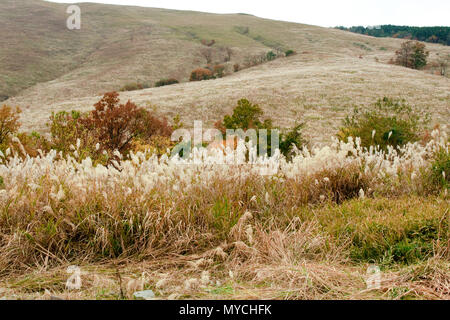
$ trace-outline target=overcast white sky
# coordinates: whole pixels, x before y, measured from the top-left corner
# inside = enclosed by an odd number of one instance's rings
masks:
[[[162,8],[200,11],[218,13],[249,13],[261,17],[272,19],[296,22],[329,27],[341,25],[347,26],[360,25],[372,25],[389,24],[423,26],[450,26],[450,0],[307,0],[250,0],[126,0],[92,0],[84,2],[96,2],[100,3],[133,5]],[[51,0],[52,2],[69,3],[75,3],[81,1],[59,0]]]

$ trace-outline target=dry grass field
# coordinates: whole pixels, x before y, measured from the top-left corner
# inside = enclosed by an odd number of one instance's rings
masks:
[[[334,134],[342,118],[356,105],[369,104],[384,96],[404,98],[413,106],[431,112],[436,123],[448,123],[450,116],[450,80],[445,77],[386,64],[403,41],[399,39],[374,38],[337,30],[305,25],[268,20],[242,14],[224,15],[156,9],[82,4],[82,29],[78,31],[65,30],[63,6],[45,1],[13,1],[15,9],[0,12],[29,11],[31,17],[27,21],[15,20],[9,23],[14,16],[10,14],[0,20],[7,24],[2,29],[10,30],[0,53],[0,67],[7,87],[2,89],[5,95],[27,83],[24,79],[41,82],[12,97],[7,103],[21,106],[24,110],[22,120],[24,127],[30,130],[45,130],[45,123],[52,111],[69,110],[89,110],[104,92],[116,90],[131,82],[154,82],[162,78],[174,77],[183,82],[187,82],[191,70],[207,64],[200,52],[206,47],[200,43],[202,39],[217,41],[213,48],[213,62],[223,62],[223,53],[218,47],[230,47],[233,51],[230,62],[225,63],[229,75],[224,78],[197,83],[182,83],[174,86],[122,93],[122,100],[130,99],[169,118],[179,114],[187,126],[193,126],[193,120],[201,120],[211,125],[232,109],[238,99],[245,97],[260,104],[266,114],[274,119],[282,126],[290,125],[297,120],[307,122],[306,132],[313,141],[329,141],[329,137]],[[247,56],[269,51],[274,47],[297,50],[298,55],[280,59],[233,74],[232,65],[243,62]],[[427,44],[431,61],[450,53],[450,48],[442,45]],[[40,71],[56,69],[54,73],[32,80],[28,76],[34,64],[29,61],[32,52]],[[18,41],[17,34],[29,39],[35,37],[34,45],[47,45],[41,39],[49,42],[46,55],[34,48],[22,48],[28,41]],[[25,33],[12,29],[20,21],[31,29]],[[27,52],[26,59],[20,63],[16,52]],[[235,30],[240,27],[249,27],[249,34],[245,35]],[[48,15],[47,21],[28,7]],[[20,85],[10,79],[21,77]],[[9,0],[0,6],[13,6]],[[33,28],[35,18],[41,24]],[[12,61],[20,66],[13,67]],[[62,50],[51,50],[56,47]]]
[[[334,29],[264,19],[244,14],[218,14],[82,3],[82,29],[70,31],[66,27],[66,5],[37,0],[1,0],[0,5],[0,100],[22,109],[20,130],[34,134],[12,136],[0,144],[0,241],[0,299],[133,299],[134,291],[152,289],[158,299],[450,299],[449,127],[450,113],[450,79],[427,70],[413,70],[388,63],[404,40],[389,38],[374,38]],[[296,122],[305,122],[304,134],[310,145],[290,158],[256,158],[258,164],[276,166],[276,173],[265,174],[251,161],[243,144],[231,152],[244,162],[221,166],[225,154],[208,155],[200,165],[193,160],[170,159],[148,150],[132,150],[124,155],[102,147],[88,135],[69,136],[62,151],[52,147],[36,150],[49,130],[47,123],[53,111],[90,111],[105,92],[118,91],[128,83],[153,83],[164,78],[177,78],[180,84],[119,93],[122,102],[130,101],[170,120],[178,116],[188,129],[199,119],[208,127],[232,112],[238,99],[245,98],[259,105],[278,127],[293,127]],[[430,113],[436,129],[399,149],[363,149],[358,138],[347,143],[334,139],[344,119],[356,106],[371,105],[382,97],[404,99],[420,113]],[[189,83],[191,70],[207,66],[202,40],[213,41],[212,62],[226,65],[224,78]],[[298,53],[233,73],[233,64],[243,65],[248,57],[277,49],[294,50]],[[74,265],[81,267],[82,288],[69,291],[67,267]],[[430,62],[450,54],[450,47],[427,43]],[[381,269],[381,284],[375,288],[368,287],[368,270],[375,265]],[[104,152],[105,162],[83,155],[86,150],[95,156]],[[225,47],[233,50],[230,61],[225,62]]]
[[[224,166],[208,164],[223,157],[222,153],[212,155],[203,163],[197,163],[191,158],[183,161],[158,159],[141,153],[132,154],[130,160],[123,160],[118,168],[93,164],[88,158],[80,162],[73,158],[55,159],[56,151],[41,158],[26,159],[12,158],[0,166],[3,187],[0,191],[1,215],[0,252],[0,294],[9,299],[50,299],[54,297],[69,299],[132,299],[135,290],[152,289],[158,299],[450,299],[449,248],[450,242],[448,189],[441,189],[429,178],[434,153],[448,147],[446,132],[434,131],[433,140],[424,146],[417,143],[403,147],[400,154],[393,150],[386,153],[365,150],[351,143],[341,143],[297,155],[292,161],[268,159],[260,163],[279,166],[278,172],[262,176],[257,165],[237,162]],[[80,267],[81,288],[69,290],[65,283],[72,274],[65,272],[70,264]],[[379,287],[368,287],[368,268],[374,263],[381,269]],[[237,157],[246,149],[237,148]]]
[[[286,58],[234,74],[221,79],[175,85],[121,93],[121,99],[125,101],[130,99],[134,102],[169,118],[180,115],[186,126],[192,126],[194,120],[201,120],[207,125],[211,126],[225,115],[229,114],[240,98],[245,97],[262,107],[266,116],[276,120],[277,124],[283,127],[291,126],[297,121],[306,122],[306,133],[313,142],[328,142],[337,131],[344,117],[350,113],[356,105],[368,105],[385,96],[403,98],[418,109],[430,112],[435,123],[448,124],[450,117],[450,79],[400,67],[375,62],[371,56],[364,59],[348,57],[332,57],[316,58],[311,54]],[[89,111],[100,97],[96,96],[72,99],[58,102],[49,101],[39,106],[37,104],[49,97],[45,88],[40,92],[37,85],[34,92],[10,101],[10,103],[25,106],[23,120],[24,128],[45,130],[45,123],[52,111],[73,110]],[[60,82],[53,85],[60,86]]]

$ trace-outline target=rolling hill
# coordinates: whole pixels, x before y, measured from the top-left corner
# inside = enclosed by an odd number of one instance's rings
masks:
[[[22,123],[26,130],[44,130],[46,120],[52,111],[77,109],[88,110],[101,94],[107,91],[118,90],[129,82],[153,83],[159,79],[173,77],[185,83],[171,86],[121,93],[121,99],[130,99],[169,117],[179,114],[186,125],[192,125],[192,120],[203,120],[210,125],[232,109],[237,99],[245,97],[260,104],[266,114],[283,126],[291,125],[297,120],[307,122],[306,133],[315,141],[324,141],[334,134],[341,120],[355,105],[372,103],[378,98],[385,96],[404,98],[418,108],[430,111],[436,123],[448,123],[450,118],[450,79],[442,76],[392,65],[387,63],[402,43],[401,39],[375,38],[334,29],[264,19],[244,14],[219,15],[206,13],[147,8],[81,3],[82,30],[67,30],[66,25],[66,5],[36,0],[3,0],[0,4],[0,27],[3,31],[0,52],[0,96],[9,97],[6,103],[23,107]],[[202,44],[202,40],[216,40],[212,48],[212,63],[224,63],[229,75],[221,79],[187,83],[191,70],[208,64],[201,52],[209,47]],[[297,51],[297,55],[280,59],[235,73],[231,72],[235,63],[241,64],[250,56],[278,49]],[[440,56],[450,54],[450,47],[427,43],[431,62]],[[232,48],[231,61],[225,62],[225,48]]]

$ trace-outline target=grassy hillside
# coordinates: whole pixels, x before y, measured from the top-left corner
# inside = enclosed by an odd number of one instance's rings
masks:
[[[75,91],[76,94],[93,93],[121,85],[127,81],[143,79],[154,81],[166,76],[178,77],[187,80],[191,68],[205,64],[204,58],[200,54],[201,40],[216,40],[216,48],[220,46],[236,47],[235,61],[244,55],[263,51],[274,45],[299,48],[310,42],[316,42],[318,38],[304,27],[297,25],[260,19],[249,15],[220,15],[159,9],[89,4],[81,4],[82,18],[82,30],[72,31],[66,28],[66,5],[46,2],[39,0],[5,0],[0,3],[0,25],[3,31],[1,56],[2,84],[0,95],[11,96],[36,83],[55,79],[64,75],[61,81],[69,84],[74,81],[96,80],[90,87],[91,91]],[[244,35],[239,33],[239,27],[249,27],[249,35]],[[301,30],[303,34],[301,39],[294,36]],[[222,60],[218,55],[214,60]],[[319,49],[321,43],[315,43]]]
[[[432,113],[434,123],[448,124],[450,117],[450,79],[427,71],[409,69],[387,63],[403,41],[391,38],[374,38],[339,30],[268,20],[242,14],[224,15],[145,8],[82,4],[82,30],[70,31],[65,28],[66,6],[35,0],[1,0],[0,5],[0,95],[11,96],[5,103],[22,107],[21,129],[11,108],[2,108],[3,118],[8,120],[0,151],[0,299],[133,299],[134,292],[149,288],[161,299],[450,299],[449,137],[443,126],[425,134],[421,140],[397,149],[366,149],[352,142],[326,143],[336,133],[341,121],[356,105],[372,104],[381,97],[403,98],[415,108]],[[193,152],[188,159],[159,157],[166,149],[171,130],[158,116],[179,116],[187,128],[202,119],[207,127],[231,112],[238,99],[245,97],[258,104],[277,126],[293,126],[297,120],[306,122],[305,139],[328,144],[297,153],[290,159],[283,156],[253,158],[242,142],[230,154],[214,148]],[[379,110],[365,128],[370,144],[395,143],[404,137],[414,141],[423,133],[413,112],[406,120],[399,104],[394,117]],[[55,117],[51,139],[45,140],[46,124],[52,111],[90,110],[104,92],[118,90],[128,83],[151,83],[170,76],[181,80],[180,84],[120,93],[122,101],[129,100],[156,113],[156,117],[130,105],[117,108],[113,95],[107,95],[109,112],[97,111],[98,117]],[[203,43],[215,40],[211,62],[226,64],[226,77],[214,80],[188,83],[190,71],[206,65]],[[293,49],[298,53],[233,73],[233,64],[243,64],[248,57],[276,50]],[[78,290],[66,285],[74,266],[79,266],[83,285]],[[450,47],[429,43],[430,61],[450,53]],[[374,268],[380,281],[376,286],[370,286]],[[358,132],[359,124],[352,124],[345,133]],[[232,48],[231,60],[225,62],[226,48]]]
[[[82,30],[68,31],[65,26],[65,5],[35,0],[5,1],[0,2],[0,27],[7,32],[0,53],[0,96],[17,95],[7,103],[23,107],[22,121],[26,129],[45,129],[44,123],[52,111],[70,109],[88,110],[103,92],[119,89],[129,82],[152,83],[162,78],[174,77],[183,82],[187,81],[192,69],[207,65],[201,51],[206,48],[200,40],[215,40],[212,62],[223,63],[225,46],[233,49],[231,60],[225,64],[230,75],[222,79],[198,83],[184,83],[174,86],[123,93],[122,99],[131,99],[170,117],[179,114],[187,125],[192,125],[192,119],[201,119],[211,124],[233,108],[236,100],[245,96],[259,103],[266,113],[282,125],[290,125],[297,119],[308,121],[307,133],[314,134],[314,140],[324,140],[333,134],[341,119],[355,105],[373,102],[381,96],[401,97],[421,109],[427,109],[433,113],[435,122],[447,123],[450,118],[450,80],[443,77],[386,64],[403,41],[398,39],[374,38],[333,29],[269,20],[241,14],[225,15],[159,9],[90,4],[81,4],[82,16]],[[275,48],[296,50],[298,54],[233,74],[233,63],[243,63],[248,56],[267,52]],[[434,44],[426,44],[430,52],[430,61],[450,52],[450,47]]]

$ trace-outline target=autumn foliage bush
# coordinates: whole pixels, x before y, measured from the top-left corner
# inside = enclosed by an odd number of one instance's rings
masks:
[[[407,41],[402,44],[400,49],[396,51],[396,56],[394,62],[395,64],[414,69],[421,69],[427,65],[427,59],[429,55],[429,51],[426,50],[426,45],[417,41]]]
[[[140,140],[141,144],[145,144],[154,136],[171,137],[172,129],[165,118],[160,119],[130,101],[124,104],[120,102],[118,92],[109,92],[104,95],[102,99],[94,105],[94,109],[89,113],[84,114],[74,111],[72,113],[62,112],[52,115],[49,126],[52,138],[52,148],[63,153],[73,155],[76,150],[76,155],[80,158],[90,157],[94,160],[98,160],[102,163],[109,160],[116,150],[126,155],[133,147],[134,140]]]
[[[10,144],[17,149],[21,150],[21,156],[24,157],[28,156],[33,157],[41,156],[50,151],[51,147],[51,142],[44,136],[36,132],[29,134],[25,132],[17,133],[17,139]]]
[[[170,136],[172,130],[165,119],[159,120],[144,109],[129,101],[124,104],[120,104],[119,95],[115,92],[110,92],[105,94],[103,98],[93,106],[96,108],[90,113],[88,117],[79,119],[83,126],[96,135],[97,140],[100,144],[100,148],[111,152],[116,150],[125,153],[130,150],[132,139],[139,137],[146,139],[156,134]]]
[[[199,81],[213,79],[214,77],[214,75],[212,71],[208,69],[204,68],[199,68],[194,70],[193,70],[190,77],[190,81]]]
[[[272,145],[271,147],[272,136],[276,131],[279,136],[279,148],[281,153],[289,159],[291,158],[294,147],[301,150],[308,142],[303,138],[302,131],[304,124],[298,124],[293,127],[282,131],[273,126],[272,119],[268,118],[263,120],[261,118],[264,113],[260,106],[252,103],[245,98],[238,101],[232,115],[226,115],[223,120],[215,123],[215,127],[225,135],[227,129],[237,130],[241,129],[245,132],[250,129],[255,129],[259,136],[259,130],[267,130],[267,139],[268,143],[266,151],[269,155],[272,151]]]
[[[224,75],[225,70],[225,66],[220,64],[213,66],[213,74],[219,78],[222,78]]]

